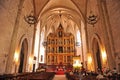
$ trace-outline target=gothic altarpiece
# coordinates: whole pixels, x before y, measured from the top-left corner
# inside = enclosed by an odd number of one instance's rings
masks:
[[[72,66],[73,62],[73,56],[75,56],[75,41],[74,37],[72,33],[65,33],[63,28],[61,24],[60,24],[55,33],[51,33],[47,36],[47,40],[46,53],[46,64],[49,65],[66,65],[71,64]]]

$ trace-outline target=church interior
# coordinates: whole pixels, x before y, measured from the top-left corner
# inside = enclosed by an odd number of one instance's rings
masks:
[[[13,77],[13,74],[22,74],[25,78],[27,73],[27,78],[29,72],[29,77],[34,78],[30,75],[38,76],[36,75],[40,74],[38,78],[42,75],[50,75],[49,80],[55,80],[53,75],[60,74],[64,74],[67,72],[77,70],[81,73],[83,69],[86,73],[89,72],[99,73],[99,70],[103,74],[105,70],[109,69],[112,72],[113,69],[115,69],[117,74],[119,74],[119,79],[117,78],[115,80],[120,80],[120,23],[120,0],[0,0],[0,57],[0,80],[5,80],[1,78],[6,74],[11,74]],[[33,79],[23,79],[19,75],[19,79],[16,80],[31,80]],[[38,72],[48,72],[43,74]],[[69,78],[70,74],[65,77]],[[80,80],[78,79],[69,79],[72,80]],[[38,79],[40,80],[47,80],[45,79]],[[87,80],[86,78],[82,80]],[[108,78],[104,80],[109,80]],[[93,80],[95,79],[90,79]]]

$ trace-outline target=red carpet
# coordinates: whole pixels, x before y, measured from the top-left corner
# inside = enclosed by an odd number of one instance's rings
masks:
[[[64,75],[65,71],[64,73],[64,69],[60,68],[56,71],[56,75]]]
[[[56,71],[56,75],[64,75],[64,71]]]

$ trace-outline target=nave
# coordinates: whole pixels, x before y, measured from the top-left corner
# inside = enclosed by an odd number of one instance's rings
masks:
[[[0,57],[0,80],[4,79],[8,80],[14,80],[12,79],[21,80],[28,80],[32,78],[50,79],[59,78],[60,74],[64,74],[64,70],[67,71],[77,69],[85,68],[86,72],[93,72],[97,73],[98,69],[104,72],[106,68],[110,70],[106,72],[105,71],[104,76],[108,73],[112,73],[113,69],[116,69],[117,76],[120,74],[120,30],[120,0],[64,0],[8,0],[0,0]],[[41,65],[47,69],[45,73],[39,72]],[[50,72],[55,72],[57,69],[57,75],[53,73],[50,77]],[[66,75],[70,78],[74,78],[76,76]],[[114,75],[109,76],[113,77]]]

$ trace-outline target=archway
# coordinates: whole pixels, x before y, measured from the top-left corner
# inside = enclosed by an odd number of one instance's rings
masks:
[[[76,40],[77,35],[76,37],[76,32],[78,29],[80,33],[84,35],[83,36],[79,35],[81,37],[81,41],[83,41],[83,42],[79,48],[74,50],[75,54],[78,50],[79,51],[77,55],[81,55],[80,57],[84,65],[85,63],[85,56],[84,56],[87,52],[86,34],[85,23],[85,19],[81,10],[75,5],[73,1],[67,0],[68,2],[67,6],[64,2],[65,1],[57,0],[56,3],[58,3],[58,4],[54,4],[54,1],[50,0],[52,1],[48,1],[48,2],[43,8],[39,14],[38,21],[39,19],[40,24],[38,24],[40,29],[39,33],[40,37],[39,35],[39,39],[38,43],[39,41],[39,49],[37,53],[38,53],[39,56],[37,57],[40,58],[41,58],[41,55],[43,55],[43,59],[42,61],[39,60],[41,59],[36,60],[41,63],[45,63],[47,61],[45,60],[44,59],[46,59],[46,55],[45,51],[47,51],[43,46],[43,43],[42,45],[40,44],[45,42],[47,41],[47,37],[49,33],[54,32],[56,31],[59,26],[60,23],[64,28],[64,30],[66,33],[71,32],[74,36]],[[63,52],[63,48],[60,46],[58,49],[59,52]],[[44,39],[42,36],[43,30],[44,32]],[[60,4],[58,2],[59,1],[64,3],[62,4]],[[52,48],[51,48],[51,50],[56,50]],[[73,48],[76,48],[76,44],[75,47]],[[76,41],[75,39],[74,43]],[[37,43],[36,41],[35,45]],[[44,48],[40,48],[41,47],[42,47]],[[37,38],[36,39],[37,41]]]
[[[94,38],[93,43],[94,41],[93,46],[93,50],[94,60],[96,68],[96,70],[99,69],[101,70],[102,69],[102,65],[101,52],[100,46],[96,38],[95,40]]]
[[[20,63],[19,64],[18,73],[21,73],[25,71],[25,65],[26,67],[25,63],[26,59],[25,61],[26,58],[25,58],[28,51],[28,46],[27,41],[28,40],[24,39],[21,46],[20,57]]]

